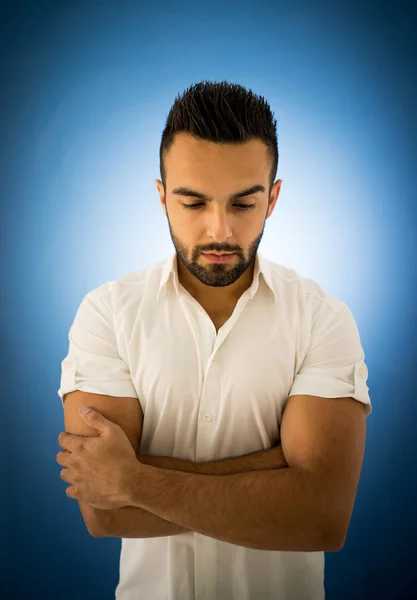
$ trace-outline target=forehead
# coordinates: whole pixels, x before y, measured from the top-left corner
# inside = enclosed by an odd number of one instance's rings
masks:
[[[265,175],[265,167],[268,162],[267,145],[261,140],[255,139],[239,144],[222,144],[194,138],[188,134],[182,133],[175,136],[173,144],[168,153],[166,162],[171,174],[179,177],[192,174],[196,177],[213,176],[214,171],[217,177],[225,176],[232,177],[259,177]]]

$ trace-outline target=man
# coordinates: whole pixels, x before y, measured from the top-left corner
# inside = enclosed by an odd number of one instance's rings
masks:
[[[342,301],[326,294],[317,283],[262,257],[258,251],[265,224],[276,206],[282,180],[274,182],[278,161],[276,130],[268,104],[240,86],[202,82],[186,91],[172,106],[162,137],[160,154],[161,180],[155,181],[176,253],[167,260],[94,289],[82,301],[69,333],[69,352],[62,364],[60,395],[63,403],[66,432],[58,437],[63,449],[57,456],[68,497],[78,500],[88,531],[96,537],[113,536],[123,538],[116,600],[139,598],[158,600],[324,600],[324,551],[340,551],[346,538],[364,455],[367,416],[371,411],[364,351],[353,315]],[[80,407],[91,407],[93,411],[82,416]]]

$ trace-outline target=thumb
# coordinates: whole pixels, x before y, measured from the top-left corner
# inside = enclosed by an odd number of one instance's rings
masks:
[[[90,407],[82,406],[79,411],[82,418],[92,427],[100,431],[104,432],[110,422],[100,413]]]

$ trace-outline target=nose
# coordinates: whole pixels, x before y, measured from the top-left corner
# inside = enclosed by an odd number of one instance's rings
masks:
[[[208,236],[218,243],[221,243],[230,238],[232,234],[230,222],[230,216],[228,216],[225,210],[221,208],[217,208],[213,213],[207,216],[208,221],[207,226],[207,232]]]

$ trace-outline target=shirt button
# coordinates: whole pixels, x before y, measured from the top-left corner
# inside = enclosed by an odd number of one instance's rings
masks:
[[[203,416],[203,420],[206,422],[211,422],[212,418],[210,414],[206,413]]]

